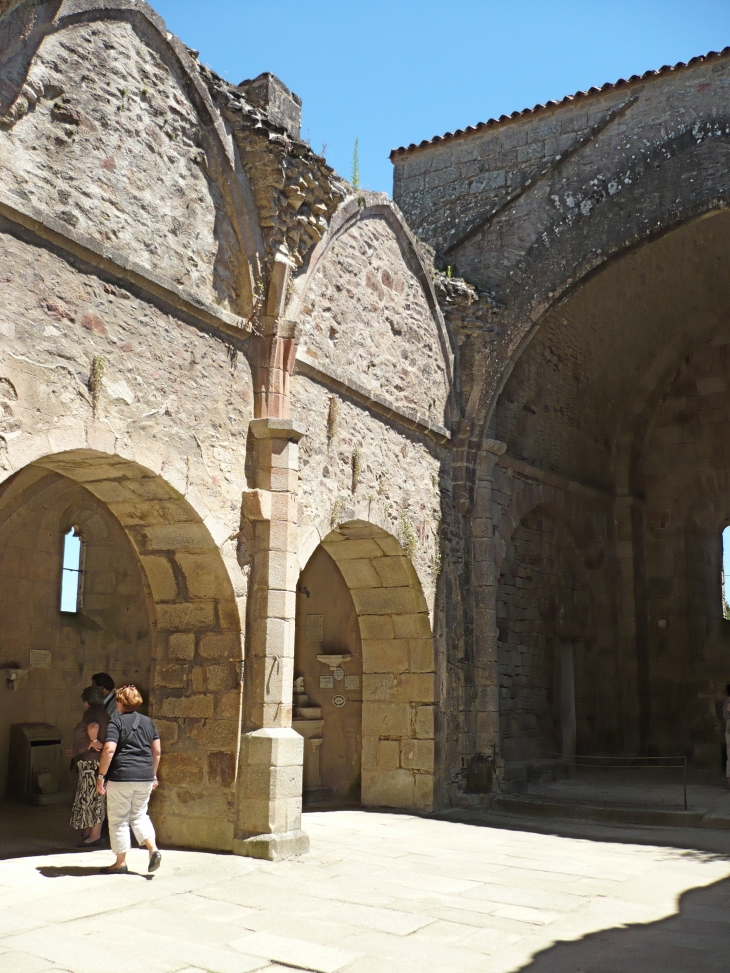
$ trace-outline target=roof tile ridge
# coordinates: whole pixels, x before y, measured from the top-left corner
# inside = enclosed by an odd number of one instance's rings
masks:
[[[639,75],[631,75],[628,79],[620,78],[615,82],[608,82],[599,87],[593,86],[586,90],[580,90],[559,100],[550,100],[532,107],[514,111],[508,115],[503,113],[498,119],[493,118],[450,132],[391,150],[389,157],[392,161],[397,157],[421,148],[427,147],[487,128],[491,128],[574,101],[575,99],[590,97],[676,71],[683,70],[714,59],[730,55],[730,44],[719,51],[711,51],[703,55],[698,55],[685,62],[680,61],[673,65],[665,65],[657,69],[650,69]]]

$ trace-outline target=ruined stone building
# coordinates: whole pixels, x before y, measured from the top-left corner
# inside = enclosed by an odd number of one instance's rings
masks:
[[[276,858],[306,850],[301,800],[426,811],[515,786],[529,761],[568,753],[686,753],[697,766],[717,767],[721,743],[714,707],[730,677],[721,587],[721,530],[730,523],[730,305],[728,188],[730,127],[730,50],[394,152],[394,199],[350,187],[300,138],[300,100],[271,74],[233,86],[206,69],[142,0],[26,0],[0,4],[0,788],[5,788],[10,725],[32,721],[55,724],[67,737],[78,718],[79,693],[98,669],[141,686],[165,749],[153,809],[162,842]]]

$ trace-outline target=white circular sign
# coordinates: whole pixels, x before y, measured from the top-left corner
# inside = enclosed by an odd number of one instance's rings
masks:
[[[334,706],[339,707],[345,706],[346,700],[344,696],[338,694],[333,698],[333,702]]]
[[[337,667],[332,670],[333,677],[334,675],[335,680],[339,681],[343,679],[344,675],[344,671],[342,667]]]

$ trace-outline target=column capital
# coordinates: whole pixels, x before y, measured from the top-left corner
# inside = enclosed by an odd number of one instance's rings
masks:
[[[253,436],[258,440],[279,438],[286,439],[296,443],[306,434],[306,426],[295,420],[269,417],[252,419],[249,424],[249,428]]]

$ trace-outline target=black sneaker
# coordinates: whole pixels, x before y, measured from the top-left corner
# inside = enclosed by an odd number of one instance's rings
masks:
[[[161,862],[161,854],[158,849],[151,854],[149,861],[148,872],[153,872],[157,870],[160,866]]]

